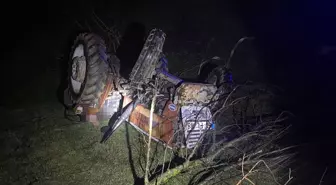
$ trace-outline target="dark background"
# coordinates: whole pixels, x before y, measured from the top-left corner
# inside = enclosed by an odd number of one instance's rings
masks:
[[[60,79],[62,60],[68,54],[70,45],[76,34],[81,31],[74,22],[89,19],[93,10],[105,20],[117,23],[124,29],[131,23],[137,22],[146,28],[146,32],[153,27],[159,27],[168,34],[165,50],[170,52],[182,49],[197,51],[201,48],[187,42],[192,41],[207,43],[211,38],[215,38],[215,44],[211,52],[227,57],[231,48],[240,37],[247,36],[252,36],[256,38],[253,42],[253,49],[258,53],[256,57],[248,51],[237,54],[237,61],[251,60],[257,61],[260,68],[249,68],[243,63],[235,63],[237,76],[251,78],[260,81],[278,85],[285,89],[284,94],[287,100],[283,102],[284,108],[293,112],[295,116],[292,120],[292,130],[288,137],[291,144],[300,144],[296,167],[300,167],[296,179],[304,184],[318,184],[323,171],[328,167],[324,184],[336,182],[332,174],[335,172],[335,125],[334,116],[336,112],[334,107],[335,99],[335,51],[325,52],[336,44],[335,25],[336,12],[335,7],[336,3],[315,0],[299,1],[245,1],[241,0],[205,1],[105,1],[50,1],[41,2],[13,1],[6,5],[2,3],[1,18],[1,102],[2,106],[16,106],[56,100],[56,92]],[[244,55],[253,55],[252,59]]]

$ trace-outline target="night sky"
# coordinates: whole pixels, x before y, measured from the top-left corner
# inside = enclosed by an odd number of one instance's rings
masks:
[[[334,148],[335,144],[335,123],[336,65],[336,29],[335,23],[336,13],[335,9],[336,3],[315,0],[297,1],[246,1],[241,0],[203,1],[135,1],[82,1],[74,2],[52,0],[39,2],[23,1],[12,1],[7,5],[3,4],[1,14],[1,62],[2,88],[0,105],[12,107],[39,102],[56,100],[58,87],[63,71],[56,71],[54,75],[47,71],[52,68],[63,69],[62,57],[68,55],[71,44],[77,33],[84,30],[79,29],[75,21],[82,22],[89,18],[93,10],[106,21],[114,22],[120,25],[123,32],[130,23],[137,23],[143,25],[144,33],[155,26],[164,30],[168,35],[166,44],[164,49],[169,52],[182,48],[196,51],[200,48],[184,43],[191,40],[205,43],[212,38],[216,40],[213,52],[226,56],[237,40],[243,36],[252,36],[256,38],[253,42],[253,47],[258,51],[258,60],[263,68],[253,71],[244,68],[244,64],[234,64],[240,69],[249,74],[251,78],[281,86],[285,90],[283,95],[287,98],[282,107],[292,112],[296,116],[291,120],[292,130],[288,137],[291,144],[300,144],[298,158],[298,163],[304,165],[306,170],[300,174],[302,178],[307,180],[306,185],[313,181],[317,183],[325,168],[328,167],[328,175],[325,180],[336,185],[336,179],[332,175],[336,170],[336,164]],[[237,72],[239,76],[244,76],[243,72]]]

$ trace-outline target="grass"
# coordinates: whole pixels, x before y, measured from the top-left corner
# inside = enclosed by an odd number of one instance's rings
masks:
[[[2,149],[0,153],[0,184],[71,184],[114,184],[118,185],[133,184],[138,184],[143,181],[145,161],[145,150],[143,137],[135,130],[129,126],[123,126],[104,144],[99,143],[102,135],[99,128],[94,127],[90,124],[76,124],[64,118],[63,113],[63,107],[58,103],[50,104],[46,105],[40,105],[10,110],[4,109],[0,110],[3,114],[0,135],[0,141],[2,144]],[[163,159],[163,147],[154,142],[152,150],[156,155],[152,159],[154,161],[151,169],[154,169],[157,163],[162,163]],[[168,184],[187,184],[194,174],[198,170],[184,173],[171,180]],[[231,176],[227,173],[228,177],[228,182],[239,182],[239,175]],[[165,160],[169,160],[171,156],[169,154]]]
[[[1,136],[0,141],[4,144],[0,154],[0,184],[106,184],[134,184],[130,165],[129,152],[127,147],[126,132],[125,126],[121,127],[106,144],[100,144],[101,134],[100,130],[89,124],[75,124],[63,118],[63,109],[60,104],[50,105],[38,106],[15,110],[6,110],[6,123],[1,130]],[[128,129],[130,136],[130,144],[134,158],[139,157],[136,148],[131,146],[137,143],[138,137],[131,137],[139,134],[133,129]],[[141,175],[141,169],[135,169],[135,170]]]

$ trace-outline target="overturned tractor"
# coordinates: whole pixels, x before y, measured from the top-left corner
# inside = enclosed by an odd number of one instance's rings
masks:
[[[79,116],[83,122],[90,122],[96,125],[104,121],[109,121],[108,129],[105,129],[102,142],[106,141],[125,121],[144,134],[149,134],[150,117],[152,128],[152,138],[170,147],[182,147],[193,148],[202,139],[202,135],[208,130],[215,129],[215,125],[212,119],[212,115],[220,97],[230,91],[228,84],[232,83],[231,75],[228,69],[224,67],[214,67],[201,82],[186,82],[182,79],[168,72],[168,61],[162,53],[162,51],[166,36],[164,32],[158,29],[152,29],[149,34],[141,52],[128,77],[120,76],[120,62],[115,54],[107,54],[107,49],[104,40],[97,35],[90,33],[80,34],[75,41],[70,56],[68,82],[68,87],[64,92],[65,104]],[[150,104],[154,96],[156,100],[154,106]],[[150,116],[150,109],[154,110],[154,115]]]

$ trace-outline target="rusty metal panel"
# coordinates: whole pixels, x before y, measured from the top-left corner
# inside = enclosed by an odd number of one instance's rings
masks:
[[[174,133],[173,124],[178,118],[178,111],[177,109],[173,111],[170,112],[166,110],[163,114],[164,114],[162,117],[156,114],[153,115],[152,137],[157,141],[163,142],[164,143],[171,147],[173,146],[172,140]],[[134,126],[139,129],[144,133],[147,134],[149,133],[149,126],[150,110],[140,105],[138,105],[132,113],[129,118],[129,122]],[[168,108],[169,104],[165,108],[169,109]]]
[[[215,101],[217,100],[219,96],[216,92],[217,92],[217,88],[216,86],[211,84],[193,83],[183,83],[176,89],[174,103],[180,105],[178,106],[193,105],[205,105],[211,102],[211,101]]]
[[[150,110],[146,108],[141,105],[138,105],[133,111],[130,116],[128,121],[132,123],[147,133],[149,132],[149,126]],[[161,122],[162,124],[162,118],[156,114],[155,115],[154,113],[153,118],[152,136],[157,138],[160,139],[160,132],[159,127],[157,127]]]
[[[174,125],[177,123],[179,116],[179,107],[176,105],[170,100],[167,101],[162,114],[162,121],[159,126],[160,126],[160,139],[164,141],[168,146],[172,146],[173,144],[174,129]]]

